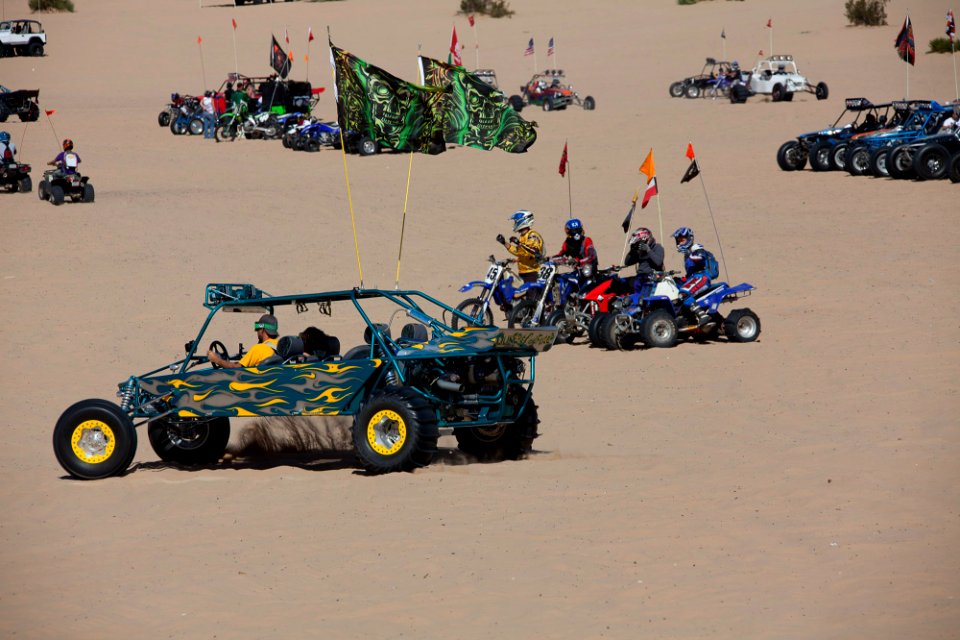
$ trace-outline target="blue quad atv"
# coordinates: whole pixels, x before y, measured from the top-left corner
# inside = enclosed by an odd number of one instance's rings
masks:
[[[606,313],[600,321],[596,333],[601,346],[611,349],[627,350],[632,348],[639,342],[653,348],[669,348],[674,346],[680,337],[690,337],[700,340],[708,340],[723,335],[731,342],[752,342],[758,338],[761,328],[759,317],[749,308],[735,309],[725,316],[719,312],[719,306],[749,296],[755,287],[745,282],[734,286],[718,281],[696,295],[696,303],[709,315],[709,321],[701,326],[692,312],[681,303],[679,284],[674,278],[676,271],[657,273],[657,284],[653,295],[642,297],[636,294],[624,297],[616,309]]]
[[[896,108],[908,110],[910,114],[901,125],[892,129],[856,136],[850,142],[845,157],[845,169],[852,175],[858,176],[863,175],[888,176],[888,161],[890,152],[897,146],[916,141],[936,133],[945,119],[952,112],[952,108],[941,105],[935,101],[911,101],[895,103]]]
[[[824,129],[799,135],[796,139],[783,143],[777,153],[777,163],[783,171],[793,171],[803,169],[809,159],[811,170],[820,171],[843,168],[843,156],[846,151],[846,144],[856,134],[872,132],[889,126],[888,121],[893,103],[872,104],[867,98],[848,98],[845,102],[845,109],[830,127]],[[838,124],[848,118],[848,113],[854,117],[846,124],[842,125]],[[894,121],[898,113],[894,110]]]
[[[222,458],[228,442],[231,418],[277,416],[353,416],[353,441],[360,466],[373,473],[415,469],[430,463],[436,451],[440,428],[452,428],[460,449],[483,459],[520,459],[529,452],[538,433],[537,406],[532,397],[536,355],[551,348],[557,332],[554,328],[505,329],[479,323],[420,291],[356,289],[332,292],[271,296],[249,284],[211,284],[206,287],[204,306],[210,310],[195,339],[186,343],[184,358],[141,375],[132,375],[118,385],[120,404],[101,399],[85,400],[72,405],[59,417],[52,436],[56,459],[71,477],[97,479],[124,473],[134,459],[137,446],[137,427],[146,426],[151,446],[162,461],[182,465],[210,465]],[[299,336],[280,337],[273,356],[250,368],[214,368],[199,346],[211,322],[219,312],[273,313],[276,308],[294,306],[300,313],[315,303],[328,316],[333,309],[348,310],[363,330],[363,343],[340,354],[340,340],[328,336],[324,347],[307,356]],[[235,359],[218,340],[209,346],[225,358]],[[389,326],[398,317],[407,322],[396,337]],[[457,316],[463,326],[458,332],[445,321]]]

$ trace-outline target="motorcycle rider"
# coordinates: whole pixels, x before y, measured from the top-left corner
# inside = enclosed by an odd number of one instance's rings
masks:
[[[520,236],[511,236],[508,242],[501,233],[497,235],[496,240],[501,244],[512,254],[517,257],[518,269],[518,274],[523,281],[528,283],[536,281],[544,250],[544,243],[541,235],[533,229],[534,213],[528,210],[519,210],[508,218],[513,224],[513,231]]]
[[[62,145],[63,151],[56,156],[53,161],[46,163],[50,166],[56,167],[60,175],[67,175],[77,173],[77,168],[81,161],[80,156],[73,151],[74,147],[74,142],[70,139],[64,139]]]
[[[576,266],[581,277],[583,276],[585,267],[589,267],[588,271],[591,278],[596,273],[598,265],[598,257],[592,239],[586,236],[581,219],[572,218],[565,223],[564,229],[567,236],[559,252],[551,257],[554,259],[567,258]]]
[[[7,164],[15,161],[16,147],[12,141],[10,134],[6,131],[0,131],[0,164]]]
[[[680,227],[673,234],[678,252],[684,255],[685,276],[682,280],[680,291],[682,303],[696,318],[698,325],[702,327],[710,321],[709,315],[705,309],[696,303],[695,294],[711,285],[711,281],[708,269],[707,258],[708,253],[702,245],[694,243],[694,231],[687,227]]]
[[[636,265],[636,275],[632,280],[632,288],[634,292],[644,297],[651,295],[655,286],[654,272],[664,271],[664,258],[665,254],[663,246],[657,243],[651,231],[645,227],[640,227],[635,230],[630,239],[629,250],[625,258],[623,267]]]

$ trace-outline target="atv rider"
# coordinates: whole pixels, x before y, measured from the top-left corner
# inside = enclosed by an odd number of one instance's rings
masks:
[[[77,168],[81,161],[79,155],[73,151],[74,145],[72,139],[64,139],[62,145],[63,151],[56,156],[48,165],[56,167],[58,175],[71,175],[77,173]]]
[[[687,308],[697,320],[698,325],[702,327],[711,320],[707,310],[696,303],[695,294],[709,287],[711,283],[709,268],[709,262],[714,257],[702,245],[694,243],[694,234],[692,229],[685,227],[680,227],[673,234],[678,252],[684,254],[685,276],[682,280],[680,291],[683,306]]]
[[[6,131],[0,131],[0,166],[15,162],[16,147],[12,141],[10,134]]]
[[[586,236],[581,220],[572,218],[565,223],[565,232],[567,237],[558,253],[552,259],[565,258],[578,269],[578,278],[581,286],[596,274],[598,263],[597,253],[591,238]]]
[[[541,235],[532,228],[534,214],[527,210],[519,210],[507,218],[513,222],[513,231],[520,236],[511,236],[508,242],[501,233],[497,235],[496,240],[501,244],[512,254],[517,257],[518,267],[518,274],[523,281],[527,283],[536,281],[544,250],[544,243]]]
[[[664,272],[664,260],[665,252],[663,246],[657,243],[651,231],[645,227],[640,227],[634,231],[630,239],[630,247],[624,261],[623,267],[636,265],[637,274],[632,280],[632,290],[643,298],[651,295],[655,286],[654,272]]]

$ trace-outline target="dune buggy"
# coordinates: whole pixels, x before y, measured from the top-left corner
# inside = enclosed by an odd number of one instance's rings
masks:
[[[526,105],[539,105],[546,111],[565,109],[569,106],[573,105],[581,107],[586,110],[593,110],[596,102],[592,96],[581,98],[571,85],[566,84],[564,80],[565,76],[563,70],[546,70],[541,73],[535,74],[527,84],[521,87],[521,95],[510,95],[509,102],[516,112],[520,112]]]
[[[792,55],[773,55],[759,62],[749,74],[745,84],[750,95],[760,94],[770,95],[773,102],[792,101],[795,92],[806,92],[815,94],[818,100],[826,100],[830,92],[825,82],[819,82],[815,85],[809,82],[804,76],[800,75],[795,61]],[[737,97],[732,90],[730,96],[732,102],[741,102],[746,100],[739,100],[740,92],[736,92]]]
[[[93,480],[122,473],[132,462],[137,446],[137,427],[146,425],[151,446],[162,461],[185,465],[214,464],[226,450],[232,418],[264,416],[354,416],[352,436],[360,466],[373,473],[410,469],[428,464],[434,456],[440,428],[452,428],[460,449],[482,458],[519,459],[529,452],[538,433],[537,407],[532,398],[536,355],[551,348],[556,334],[555,328],[505,329],[483,324],[419,291],[360,289],[272,297],[250,284],[208,284],[203,304],[209,312],[195,339],[186,342],[184,358],[119,383],[120,405],[104,400],[84,400],[69,407],[57,421],[52,441],[57,460],[71,476]],[[340,341],[333,337],[324,352],[304,357],[302,341],[296,336],[280,337],[274,356],[251,368],[214,368],[199,346],[210,323],[218,312],[274,312],[275,307],[292,306],[302,312],[315,303],[326,315],[345,306],[363,328],[363,343],[340,354]],[[223,344],[215,340],[209,347],[229,358]],[[396,336],[390,328],[398,316],[405,324]],[[455,331],[448,322],[457,316],[462,328]]]
[[[726,61],[718,61],[711,57],[707,57],[700,73],[672,83],[669,88],[670,97],[678,97],[697,98],[703,95],[713,97],[721,94],[728,95],[730,86],[732,82],[729,78],[731,71],[731,63]]]
[[[892,149],[904,144],[914,142],[938,132],[942,123],[952,112],[952,108],[930,100],[912,100],[893,103],[898,110],[910,112],[901,125],[892,128],[854,136],[850,142],[844,158],[846,170],[852,175],[858,176],[862,175],[889,176],[888,161]]]
[[[39,118],[40,112],[38,102],[39,90],[23,90],[11,91],[0,84],[0,123],[5,122],[9,117],[16,115],[23,122],[30,122],[35,121]]]

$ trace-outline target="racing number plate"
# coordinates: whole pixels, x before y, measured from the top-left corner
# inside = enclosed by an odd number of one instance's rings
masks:
[[[485,277],[485,281],[488,285],[494,283],[497,277],[499,270],[499,266],[493,264],[489,269]]]
[[[544,282],[550,280],[553,276],[556,270],[555,265],[547,263],[540,267],[538,274],[538,280]]]

